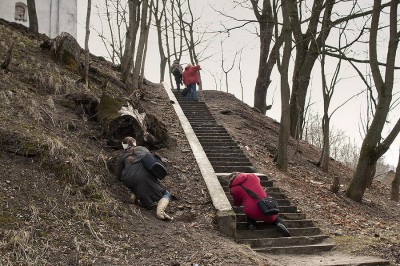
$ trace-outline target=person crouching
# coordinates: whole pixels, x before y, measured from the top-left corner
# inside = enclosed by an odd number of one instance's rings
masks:
[[[119,167],[117,177],[133,194],[131,198],[141,206],[151,210],[157,205],[156,212],[157,218],[164,220],[172,220],[173,218],[166,214],[165,211],[169,203],[171,196],[170,192],[160,183],[160,181],[145,168],[141,160],[145,154],[150,152],[146,147],[140,146],[136,146],[136,140],[132,137],[127,137],[123,139],[122,144],[124,151],[120,158]]]
[[[279,231],[286,237],[290,237],[291,235],[281,219],[278,216],[278,214],[272,215],[267,216],[262,213],[257,204],[259,199],[255,199],[248,194],[243,187],[244,187],[254,192],[259,198],[263,198],[267,197],[267,193],[266,193],[261,185],[259,177],[252,173],[243,173],[235,172],[229,175],[230,180],[229,187],[231,196],[232,195],[235,206],[243,206],[243,210],[247,218],[247,227],[251,230],[256,230],[256,221],[262,221],[268,224],[272,224],[276,226]]]

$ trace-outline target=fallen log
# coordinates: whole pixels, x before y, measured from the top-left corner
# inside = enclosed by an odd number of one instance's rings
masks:
[[[128,136],[134,137],[137,141],[137,145],[145,146],[151,149],[157,149],[167,147],[170,143],[170,138],[166,126],[153,115],[145,113],[143,109],[138,104],[135,106],[130,102],[124,99],[117,99],[107,95],[103,95],[98,106],[97,113],[97,119],[101,124],[106,135],[108,145],[117,149],[121,148],[122,139]]]

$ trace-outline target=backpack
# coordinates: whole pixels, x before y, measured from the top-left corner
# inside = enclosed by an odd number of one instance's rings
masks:
[[[158,179],[160,180],[164,179],[167,174],[168,174],[167,171],[166,167],[159,156],[155,155],[151,153],[147,153],[141,160],[145,168],[154,176]]]
[[[181,71],[177,68],[175,68],[172,72],[173,75],[176,76],[180,75],[181,73]]]

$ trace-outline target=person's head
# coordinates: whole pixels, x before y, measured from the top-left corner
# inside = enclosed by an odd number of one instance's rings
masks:
[[[188,63],[190,64],[187,64],[186,68],[188,68],[192,67],[192,64]]]
[[[122,142],[122,145],[124,149],[125,150],[129,148],[137,146],[136,145],[136,140],[132,137],[125,137]]]
[[[175,58],[174,63],[179,63],[179,61],[180,60],[176,59]]]
[[[232,172],[228,177],[229,179],[230,184],[236,177],[236,176],[240,174],[240,172]]]

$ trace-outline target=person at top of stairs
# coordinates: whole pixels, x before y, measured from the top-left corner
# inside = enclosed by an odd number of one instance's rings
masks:
[[[243,206],[243,210],[247,218],[247,225],[250,230],[256,230],[256,221],[262,221],[266,223],[275,225],[280,232],[281,232],[283,236],[290,237],[291,235],[286,227],[278,216],[278,214],[272,215],[267,216],[263,214],[257,204],[259,200],[254,198],[249,195],[243,187],[244,187],[254,192],[260,199],[267,197],[267,194],[261,185],[259,177],[252,173],[243,173],[235,172],[229,175],[230,182],[229,184],[230,194],[232,195],[235,206]]]
[[[178,93],[180,90],[180,85],[183,85],[182,78],[183,69],[177,58],[173,63],[171,67],[171,72],[173,75],[175,79],[177,89]]]
[[[202,70],[201,69],[200,65],[192,66],[194,65],[188,64],[185,68],[185,69],[182,75],[183,81],[183,82],[188,89],[188,93],[186,95],[186,99],[189,100],[194,101],[198,101],[198,96],[197,92],[196,85],[200,83],[200,77],[199,70]]]

